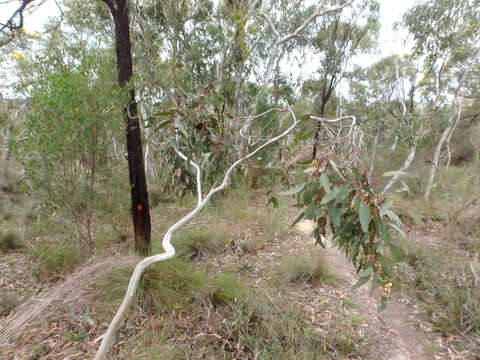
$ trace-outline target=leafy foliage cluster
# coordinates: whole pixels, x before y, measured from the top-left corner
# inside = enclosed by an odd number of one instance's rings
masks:
[[[45,208],[51,211],[66,210],[63,215],[77,224],[81,233],[87,232],[88,240],[92,244],[92,218],[99,196],[106,190],[99,185],[105,185],[111,180],[118,163],[118,153],[112,152],[112,142],[116,141],[121,133],[121,127],[117,125],[121,107],[113,99],[121,100],[124,96],[115,84],[114,71],[106,71],[108,64],[112,65],[110,56],[84,55],[79,64],[58,63],[54,65],[40,62],[35,67],[42,81],[32,83],[29,89],[30,103],[30,113],[25,122],[25,137],[16,144],[15,150],[24,167],[27,178],[36,197],[42,200]]]
[[[384,201],[375,194],[369,184],[366,175],[353,168],[351,174],[354,176],[347,176],[347,170],[341,171],[330,165],[316,166],[312,175],[303,183],[285,194],[296,195],[297,205],[302,211],[293,224],[304,218],[315,221],[315,227],[313,234],[318,244],[325,248],[324,240],[331,236],[334,244],[342,250],[355,267],[360,279],[355,286],[358,287],[372,280],[372,292],[379,285],[381,286],[382,308],[386,305],[393,277],[392,272],[394,267],[403,257],[403,251],[398,241],[392,236],[391,231],[402,234],[400,218],[390,210],[392,201]]]

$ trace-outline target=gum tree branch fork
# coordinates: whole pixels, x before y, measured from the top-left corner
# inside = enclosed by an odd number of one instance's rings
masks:
[[[121,304],[109,326],[107,331],[103,337],[102,343],[95,356],[95,360],[100,360],[105,358],[113,342],[116,333],[121,324],[123,318],[135,299],[135,295],[142,273],[151,265],[155,263],[165,261],[171,258],[175,255],[175,248],[171,245],[171,240],[173,233],[182,227],[201,212],[208,203],[213,195],[225,189],[228,185],[229,180],[232,173],[241,163],[250,158],[269,145],[278,141],[287,135],[297,126],[298,122],[294,113],[290,106],[287,103],[287,109],[292,116],[293,122],[285,131],[267,141],[245,156],[239,159],[231,165],[225,173],[223,180],[221,184],[211,189],[205,197],[202,198],[200,169],[198,165],[186,157],[177,147],[175,150],[180,157],[191,164],[196,169],[197,181],[197,193],[198,199],[197,206],[188,214],[172,226],[169,229],[165,234],[162,243],[165,252],[151,256],[144,259],[137,264],[132,275],[125,295]]]

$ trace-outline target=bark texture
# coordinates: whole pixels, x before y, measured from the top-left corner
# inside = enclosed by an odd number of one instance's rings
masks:
[[[131,188],[131,208],[135,239],[135,250],[142,255],[148,255],[151,250],[150,242],[151,234],[151,227],[148,194],[142,146],[140,125],[138,114],[137,104],[135,98],[135,90],[133,84],[128,84],[132,77],[133,73],[133,63],[132,58],[127,0],[102,0],[108,5],[114,21],[117,66],[118,74],[118,82],[121,87],[129,86],[129,98],[124,110],[124,119],[126,127],[126,133],[127,155],[129,171],[129,176]]]

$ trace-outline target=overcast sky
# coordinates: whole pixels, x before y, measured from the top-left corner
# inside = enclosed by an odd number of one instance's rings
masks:
[[[381,55],[383,56],[390,55],[394,53],[401,53],[407,50],[403,45],[401,39],[405,39],[406,33],[395,33],[392,28],[393,24],[400,20],[405,11],[414,4],[415,0],[380,0],[381,4],[381,32],[379,40]],[[24,22],[25,28],[29,31],[35,31],[40,32],[45,21],[50,16],[58,14],[58,9],[54,0],[46,0],[33,14],[26,16]],[[4,21],[8,14],[11,14],[12,10],[18,7],[18,2],[14,1],[13,3],[5,5],[0,5],[0,21]]]
[[[381,0],[380,16],[381,24],[381,31],[379,39],[380,50],[382,51],[382,57],[396,53],[408,52],[408,47],[405,47],[402,43],[407,37],[407,32],[405,31],[394,32],[393,28],[393,24],[401,20],[403,15],[408,9],[414,5],[415,0]]]
[[[407,33],[402,30],[395,32],[393,28],[394,23],[400,21],[403,15],[407,9],[413,6],[416,0],[380,0],[380,15],[381,27],[379,39],[379,46],[378,53],[374,55],[366,55],[357,57],[353,62],[358,65],[364,66],[368,66],[388,55],[408,53],[409,47],[403,43],[407,37]],[[49,16],[54,16],[59,14],[59,10],[54,0],[46,0],[31,14],[25,16],[24,22],[24,26],[27,31],[34,32],[41,32],[44,24]],[[314,54],[309,54],[303,64],[289,62],[286,58],[284,64],[281,65],[287,73],[291,73],[296,79],[304,79],[310,77],[317,69],[318,60]],[[10,4],[0,4],[0,22],[4,22],[6,17],[12,13],[18,6],[18,1],[14,1]],[[315,0],[310,1],[315,2]]]

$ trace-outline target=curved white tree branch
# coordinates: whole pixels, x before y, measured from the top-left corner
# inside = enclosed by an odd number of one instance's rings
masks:
[[[196,171],[197,189],[197,206],[199,206],[203,199],[202,196],[201,175],[201,170],[198,164],[197,164],[192,160],[190,159],[185,155],[176,147],[174,149],[177,155],[185,161],[188,161],[190,165],[194,167]],[[178,145],[178,131],[176,128],[176,142]]]
[[[363,143],[363,132],[357,125],[356,117],[352,115],[343,116],[335,119],[328,119],[310,114],[309,118],[318,122],[322,126],[325,131],[325,135],[328,139],[328,143],[326,147],[326,151],[317,156],[317,160],[326,159],[331,160],[331,157],[337,150],[341,145],[344,149],[348,149],[341,160],[341,166],[344,168],[355,163],[358,159],[357,155],[361,148]],[[350,120],[350,123],[344,125],[343,120]],[[348,129],[348,133],[345,133],[344,129]]]
[[[239,159],[228,168],[220,185],[211,189],[204,199],[200,200],[195,208],[188,214],[171,227],[166,233],[163,238],[162,245],[165,251],[163,253],[151,256],[144,259],[137,264],[132,275],[125,295],[122,302],[102,339],[102,342],[95,356],[95,360],[99,360],[104,359],[112,344],[116,333],[127,311],[132,304],[135,298],[135,294],[142,274],[150,265],[170,259],[175,255],[175,249],[171,243],[171,238],[174,232],[179,229],[201,212],[208,203],[213,195],[223,190],[227,187],[231,173],[244,161],[253,156],[264,148],[284,137],[294,129],[298,123],[295,115],[291,107],[287,104],[288,111],[292,114],[293,121],[292,125],[282,133],[266,142],[244,157]],[[200,185],[200,170],[198,166],[190,160],[190,162],[197,170],[197,179]],[[188,158],[176,149],[177,153],[182,159],[187,160]],[[199,199],[201,199],[201,190],[199,190]]]
[[[288,109],[272,108],[260,114],[247,116],[237,117],[233,120],[242,119],[246,119],[245,123],[240,127],[239,133],[242,138],[248,141],[249,145],[252,138],[252,136],[248,135],[247,136],[244,132],[248,131],[250,127],[251,122],[256,119],[262,116],[274,111],[279,112],[283,112],[288,111]],[[255,138],[256,141],[267,141],[270,139]]]

